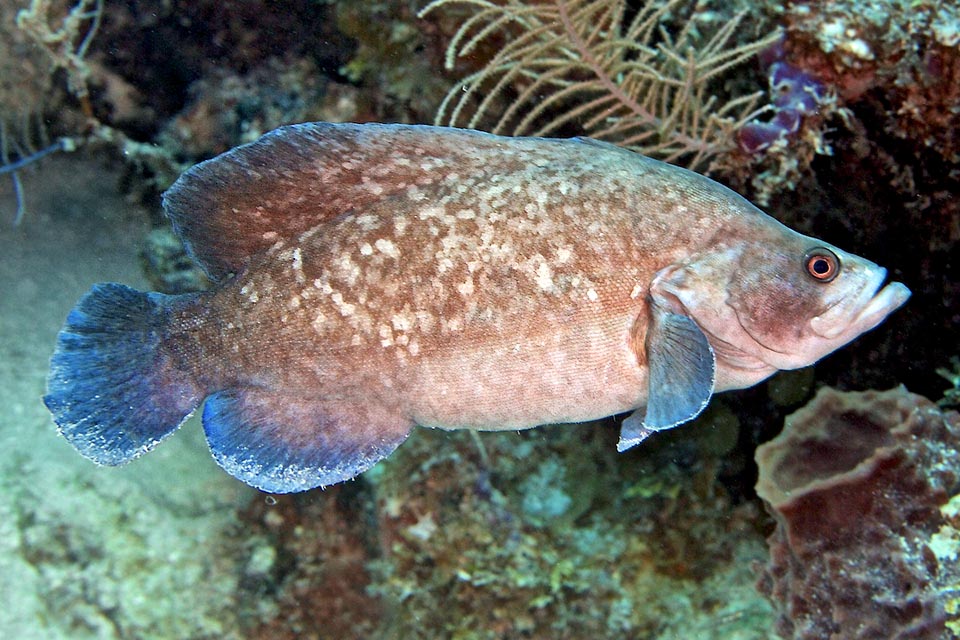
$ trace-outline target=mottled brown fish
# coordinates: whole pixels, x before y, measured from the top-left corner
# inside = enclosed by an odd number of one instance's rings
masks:
[[[392,452],[415,426],[500,430],[588,420],[633,410],[622,426],[619,450],[698,416],[714,392],[750,386],[779,370],[806,366],[878,324],[910,296],[902,283],[883,285],[885,271],[873,263],[784,227],[731,191],[703,176],[600,142],[583,139],[506,138],[468,130],[421,126],[312,123],[285,127],[188,170],[164,196],[164,208],[191,253],[218,285],[211,292],[181,296],[139,292],[118,284],[98,284],[76,305],[60,334],[44,398],[62,434],[84,455],[100,464],[121,464],[151,449],[206,400],[203,423],[212,454],[228,473],[267,492],[299,491],[352,478]]]

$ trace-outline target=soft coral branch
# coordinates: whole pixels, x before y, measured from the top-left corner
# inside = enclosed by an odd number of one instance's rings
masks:
[[[497,49],[484,67],[461,80],[447,95],[435,120],[444,125],[478,127],[492,121],[492,131],[517,135],[550,135],[572,127],[588,135],[695,168],[704,165],[712,157],[735,147],[734,131],[754,114],[759,92],[723,100],[713,93],[714,82],[732,67],[742,63],[777,39],[776,34],[735,46],[730,44],[745,16],[741,13],[703,38],[693,18],[674,33],[666,25],[686,8],[686,0],[647,1],[634,11],[622,0],[555,0],[548,2],[457,0],[434,0],[421,12],[421,16],[446,5],[463,4],[477,11],[463,21],[447,50],[447,67],[453,67],[455,60],[478,51],[483,41]]]

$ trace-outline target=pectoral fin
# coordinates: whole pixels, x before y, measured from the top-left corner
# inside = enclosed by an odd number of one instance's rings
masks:
[[[713,393],[716,364],[713,350],[706,337],[694,321],[687,316],[654,308],[646,342],[649,387],[646,407],[639,409],[626,419],[622,425],[618,451],[623,451],[637,444],[656,431],[672,428],[695,418],[707,405]]]
[[[203,425],[213,457],[228,473],[248,484],[270,493],[288,493],[334,484],[354,477],[388,455],[405,440],[412,425],[406,420],[369,405],[348,403],[341,400],[325,400],[249,387],[221,391],[208,397],[203,414]]]

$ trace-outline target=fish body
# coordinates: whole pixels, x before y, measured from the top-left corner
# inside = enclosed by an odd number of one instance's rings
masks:
[[[203,425],[214,457],[228,472],[261,489],[282,493],[331,484],[359,474],[401,444],[413,426],[498,430],[587,420],[629,411],[618,448],[627,449],[655,432],[694,419],[716,391],[750,386],[779,370],[806,366],[879,323],[910,295],[899,282],[882,287],[886,272],[875,264],[783,226],[728,189],[700,175],[598,141],[505,137],[442,127],[311,123],[286,127],[191,169],[164,195],[164,206],[186,246],[218,285],[211,292],[175,297],[139,293],[120,285],[99,285],[77,304],[60,335],[45,399],[61,431],[83,454],[103,464],[119,464],[152,448],[205,400]]]

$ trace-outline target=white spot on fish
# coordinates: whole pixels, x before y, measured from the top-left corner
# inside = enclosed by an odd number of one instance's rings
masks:
[[[548,291],[554,289],[554,283],[552,277],[552,272],[549,266],[545,261],[537,267],[536,282],[541,290]]]
[[[407,188],[406,193],[408,199],[415,202],[419,202],[426,199],[426,194],[420,191],[416,184]]]
[[[598,300],[598,295],[596,291],[592,288],[587,291],[587,297],[590,301],[594,302]]]
[[[338,291],[336,291],[331,294],[331,299],[337,307],[343,317],[352,316],[356,308],[355,304],[348,303],[344,301],[342,293]]]
[[[474,284],[472,274],[464,282],[457,285],[457,289],[460,294],[465,297],[474,294]]]
[[[302,267],[303,267],[302,257],[300,247],[293,249],[292,256],[292,267],[294,271],[295,279],[298,284],[302,284],[305,282],[305,278]]]
[[[367,256],[372,255],[373,251],[373,247],[368,243],[364,243],[360,248],[361,255]]]
[[[391,328],[385,324],[381,324],[379,327],[379,335],[381,338],[381,347],[389,347],[394,344],[393,335]]]
[[[394,330],[407,332],[413,327],[415,316],[407,310],[403,311],[405,312],[394,314],[390,320]]]
[[[398,259],[400,254],[399,251],[392,241],[388,239],[382,238],[375,241],[374,245],[378,251],[394,259]]]
[[[458,318],[452,318],[448,319],[441,319],[441,328],[449,332],[457,332],[463,329],[463,323],[462,319]]]
[[[429,206],[421,208],[418,214],[419,219],[424,220],[431,218],[440,218],[444,215],[444,211],[442,207],[436,206]]]
[[[376,216],[368,214],[357,216],[356,222],[362,229],[367,231],[375,229],[379,227],[379,220]]]
[[[255,303],[259,301],[259,296],[256,290],[252,286],[248,284],[243,286],[240,291],[242,295],[245,295],[250,303]]]
[[[333,290],[329,283],[322,279],[315,279],[313,282],[313,286],[321,291],[324,295],[330,295],[333,291]]]
[[[318,313],[312,323],[311,323],[316,332],[321,332],[324,324],[326,320],[326,316],[322,313]]]
[[[343,277],[346,279],[348,285],[352,287],[355,285],[361,273],[360,266],[353,262],[349,253],[342,253],[338,261]]]
[[[444,257],[439,257],[437,261],[437,272],[441,274],[449,269],[453,268],[454,264],[450,258]]]

